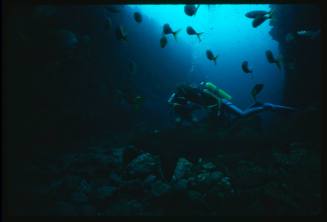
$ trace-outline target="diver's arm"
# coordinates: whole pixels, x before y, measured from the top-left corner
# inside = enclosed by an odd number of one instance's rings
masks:
[[[177,93],[171,93],[173,94],[169,97],[168,102],[170,104],[172,104],[175,98],[176,94]]]

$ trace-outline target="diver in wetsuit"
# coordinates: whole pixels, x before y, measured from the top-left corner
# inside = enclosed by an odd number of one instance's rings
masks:
[[[196,93],[194,89],[196,89],[197,88],[193,88],[186,85],[181,85],[177,87],[176,92],[173,93],[170,97],[168,101],[168,102],[171,106],[174,113],[176,117],[175,119],[175,123],[179,126],[185,121],[191,123],[192,125],[196,124],[197,120],[197,119],[193,114],[194,111],[202,107],[196,103],[195,95],[191,94]],[[189,97],[192,97],[192,100],[189,99]]]
[[[199,87],[194,87],[186,85],[182,85],[177,88],[176,92],[171,95],[168,101],[173,107],[174,112],[178,114],[181,119],[189,119],[195,109],[194,107],[187,107],[187,104],[196,104],[207,109],[208,113],[209,120],[214,120],[218,118],[222,118],[226,115],[230,114],[239,117],[245,117],[256,114],[260,112],[267,111],[297,111],[294,108],[285,106],[278,105],[270,103],[261,103],[257,102],[245,110],[242,110],[235,105],[230,101],[232,98],[228,93],[214,85],[213,83],[209,82],[201,82]]]

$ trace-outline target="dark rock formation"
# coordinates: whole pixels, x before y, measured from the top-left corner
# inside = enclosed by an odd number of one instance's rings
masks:
[[[293,33],[304,30],[309,31],[315,31],[319,30],[321,26],[320,21],[320,9],[318,5],[310,4],[288,4],[278,4],[269,6],[273,12],[273,19],[271,19],[270,24],[272,28],[270,33],[273,39],[277,41],[283,58],[285,73],[284,102],[287,104],[298,106],[308,106],[310,105],[319,106],[321,99],[321,67],[320,38],[313,40],[306,38],[300,38],[290,42],[286,42],[286,37],[289,33]]]

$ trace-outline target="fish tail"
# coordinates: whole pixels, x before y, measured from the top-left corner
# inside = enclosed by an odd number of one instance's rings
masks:
[[[177,41],[177,34],[182,30],[180,29],[176,30],[174,33],[173,31],[173,35],[176,41]]]
[[[199,37],[205,32],[200,32],[202,33],[197,33],[197,36],[200,42],[201,42],[201,38]]]
[[[215,56],[213,59],[215,65],[216,65],[216,61],[218,56]]]
[[[277,60],[276,59],[275,63],[277,67],[279,70],[280,72],[281,70],[281,62]]]

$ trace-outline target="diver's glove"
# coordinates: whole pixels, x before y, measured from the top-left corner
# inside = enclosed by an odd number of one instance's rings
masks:
[[[296,111],[298,110],[292,107],[277,105],[270,103],[264,103],[263,106],[265,108],[272,111]]]

